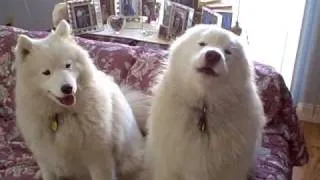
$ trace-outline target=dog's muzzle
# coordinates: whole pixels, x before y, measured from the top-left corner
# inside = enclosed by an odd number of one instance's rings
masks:
[[[221,61],[223,61],[223,57],[221,53],[215,50],[210,50],[206,51],[203,57],[203,61],[201,67],[197,68],[197,71],[206,75],[214,76],[218,76],[219,74],[219,66],[221,66],[221,64],[225,64]]]

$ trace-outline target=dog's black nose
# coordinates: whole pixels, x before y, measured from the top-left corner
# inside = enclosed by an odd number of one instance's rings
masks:
[[[212,67],[216,65],[221,59],[222,57],[220,53],[216,51],[212,50],[210,50],[206,52],[205,56],[205,60],[206,66],[208,66]]]
[[[72,86],[68,84],[64,84],[61,88],[61,92],[65,94],[71,94],[73,89],[73,87]]]

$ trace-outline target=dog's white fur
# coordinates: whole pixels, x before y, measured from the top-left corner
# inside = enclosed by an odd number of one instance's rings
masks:
[[[213,25],[196,25],[188,30],[171,45],[168,68],[157,86],[152,106],[148,128],[149,132],[147,143],[147,161],[151,169],[153,180],[245,180],[254,163],[256,148],[259,144],[265,120],[263,108],[254,80],[253,68],[245,49],[236,35]],[[222,60],[211,68],[219,75],[215,77],[198,72],[197,69],[205,65],[205,53],[209,50],[214,50],[222,55]],[[207,129],[203,133],[197,125],[201,114],[201,109],[204,103],[207,105],[206,117],[207,121]],[[225,49],[229,50],[231,54],[224,53]],[[199,46],[199,42],[203,42],[204,47]]]
[[[95,67],[87,52],[73,40],[70,27],[66,20],[61,20],[56,30],[43,39],[32,39],[24,35],[19,36],[15,51],[17,67],[16,78],[16,106],[17,124],[27,144],[38,162],[44,180],[55,180],[65,176],[71,179],[96,180],[113,180],[117,179],[124,180],[133,180],[138,178],[142,168],[142,162],[144,151],[144,140],[128,102],[133,99],[132,108],[142,120],[142,116],[149,108],[140,104],[136,99],[143,99],[143,94],[126,90],[130,95],[128,101],[112,78],[106,75]],[[72,85],[76,102],[72,105],[64,105],[55,99],[63,96],[60,90],[61,86],[66,83]],[[60,120],[57,130],[50,128],[56,113]],[[41,74],[46,70],[50,70],[50,75]],[[67,69],[66,64],[72,64]]]

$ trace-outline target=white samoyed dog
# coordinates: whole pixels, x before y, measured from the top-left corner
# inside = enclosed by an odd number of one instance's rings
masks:
[[[138,178],[142,168],[145,142],[132,112],[146,112],[148,108],[135,100],[143,100],[143,95],[132,91],[125,90],[133,100],[132,108],[118,86],[113,80],[95,67],[87,52],[74,41],[70,25],[63,19],[58,25],[55,31],[50,33],[45,39],[33,39],[23,35],[19,36],[15,51],[17,67],[16,78],[16,106],[17,124],[28,146],[31,150],[40,168],[43,180],[55,180],[64,178],[90,180],[133,180]],[[135,105],[140,108],[135,110]],[[142,113],[136,113],[141,117]]]
[[[245,180],[254,163],[256,148],[258,147],[265,120],[263,106],[258,94],[254,79],[253,67],[247,56],[245,49],[236,35],[213,25],[196,25],[188,30],[171,45],[170,49],[168,66],[156,88],[148,124],[149,133],[147,143],[146,157],[151,169],[153,180]]]

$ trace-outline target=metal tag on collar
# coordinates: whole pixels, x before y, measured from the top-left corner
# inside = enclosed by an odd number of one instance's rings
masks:
[[[199,121],[199,127],[201,132],[205,132],[207,127],[206,113],[207,109],[206,105],[203,105],[201,115]]]
[[[59,118],[58,114],[55,114],[52,120],[51,125],[50,127],[53,132],[56,132],[58,130],[59,126]]]

